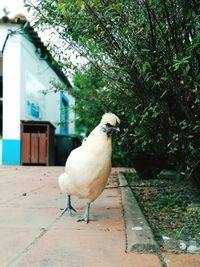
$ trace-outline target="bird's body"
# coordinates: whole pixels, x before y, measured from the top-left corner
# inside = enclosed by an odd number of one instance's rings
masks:
[[[105,127],[106,123],[110,125],[109,130],[113,130],[116,125],[119,121],[118,117],[110,113],[108,113],[103,116],[102,120],[98,126],[92,131],[86,140],[81,146],[72,151],[67,160],[65,168],[65,172],[59,176],[59,184],[61,191],[70,196],[76,196],[85,200],[89,203],[93,202],[102,192],[104,189],[111,171],[111,166],[112,144],[111,136],[108,135],[108,131]]]

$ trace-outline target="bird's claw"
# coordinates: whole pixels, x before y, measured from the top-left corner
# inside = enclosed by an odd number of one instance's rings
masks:
[[[81,222],[84,221],[88,224],[90,220],[88,220],[90,219],[85,216],[81,217],[77,220],[77,222]]]
[[[67,201],[66,199],[66,204],[61,214],[62,216],[65,212],[69,211],[70,216],[74,216],[73,215],[72,211],[77,212],[76,209],[75,210],[71,204],[71,197],[69,194]]]
[[[80,217],[77,221],[78,222],[80,222],[85,221],[87,224],[91,221],[96,221],[96,219],[92,219],[86,216],[84,216]]]
[[[68,206],[64,208],[61,214],[62,216],[65,212],[69,211],[70,216],[74,215],[73,214],[72,211],[77,212],[76,209],[74,209],[72,205],[68,205]]]

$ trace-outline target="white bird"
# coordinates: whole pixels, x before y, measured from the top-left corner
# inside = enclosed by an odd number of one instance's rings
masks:
[[[109,176],[111,171],[112,140],[112,136],[119,131],[118,124],[120,123],[120,119],[114,114],[110,113],[105,113],[102,118],[100,123],[96,127],[89,135],[86,140],[81,146],[73,150],[70,154],[66,162],[65,168],[65,172],[59,176],[58,181],[61,191],[68,196],[65,207],[62,214],[68,210],[71,216],[72,214],[72,210],[76,212],[76,210],[72,207],[71,202],[71,195],[76,196],[82,199],[86,200],[87,204],[86,209],[84,215],[77,221],[86,221],[87,223],[90,221],[89,214],[90,205],[103,191],[106,185]]]

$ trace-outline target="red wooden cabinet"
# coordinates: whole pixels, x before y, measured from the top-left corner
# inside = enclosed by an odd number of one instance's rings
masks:
[[[21,164],[23,165],[27,164],[28,165],[54,165],[54,136],[55,128],[50,122],[40,121],[21,121]]]

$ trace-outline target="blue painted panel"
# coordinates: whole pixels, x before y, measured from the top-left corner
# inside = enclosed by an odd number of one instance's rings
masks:
[[[4,139],[2,141],[2,164],[5,165],[20,165],[21,146],[21,142],[20,140]]]
[[[64,135],[68,135],[69,131],[69,101],[66,95],[62,92],[60,94],[60,134]],[[65,118],[63,118],[63,109],[66,108],[66,114]],[[65,127],[63,126],[62,121],[65,120],[66,124]]]

